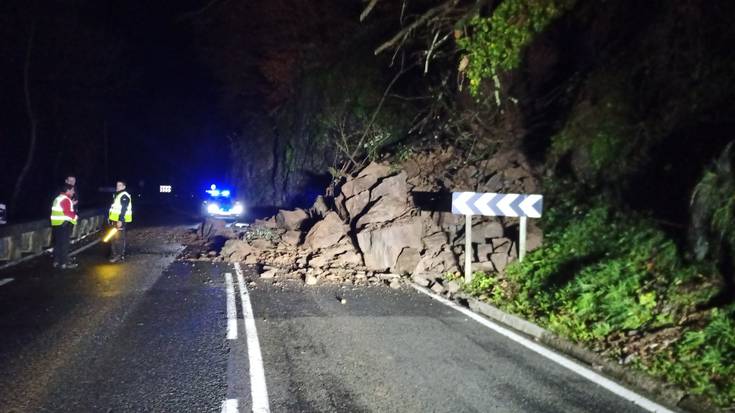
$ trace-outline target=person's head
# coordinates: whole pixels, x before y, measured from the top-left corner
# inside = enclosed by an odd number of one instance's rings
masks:
[[[75,186],[70,184],[66,183],[62,185],[59,192],[68,196],[73,196],[75,192]]]
[[[118,180],[116,183],[116,189],[118,192],[126,189],[126,182],[122,180]]]
[[[70,186],[75,186],[76,184],[76,177],[73,175],[68,175],[65,180],[65,184],[72,185]]]

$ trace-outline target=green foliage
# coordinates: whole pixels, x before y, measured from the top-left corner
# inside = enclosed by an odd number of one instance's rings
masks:
[[[708,257],[717,259],[721,250],[725,248],[735,248],[735,147],[731,142],[712,166],[706,170],[702,178],[696,186],[692,196],[692,208],[693,234],[695,245],[695,253],[698,259],[704,259]]]
[[[277,242],[280,237],[277,232],[269,228],[259,227],[250,227],[243,233],[243,239],[249,242],[258,239],[264,239],[273,242]]]
[[[471,294],[476,295],[480,295],[484,293],[492,290],[496,283],[496,279],[493,277],[481,271],[473,272],[472,280],[470,283],[463,286],[465,291]]]
[[[670,380],[691,389],[697,394],[703,394],[710,398],[720,405],[727,406],[735,401],[735,342],[735,305],[728,308],[711,310],[710,319],[707,325],[701,330],[691,330],[684,334],[677,343],[658,355],[650,366],[642,366],[647,370],[656,375],[665,377]]]
[[[457,41],[459,47],[468,55],[470,60],[467,70],[471,93],[477,97],[482,80],[493,80],[496,103],[500,103],[499,95],[500,83],[499,76],[501,72],[517,68],[520,64],[523,51],[536,35],[546,29],[553,20],[572,8],[577,0],[503,0],[490,17],[475,16],[469,21],[470,35]]]
[[[380,158],[381,150],[391,139],[390,133],[379,129],[375,130],[363,144],[363,149],[365,154],[370,161],[375,161]]]
[[[408,160],[414,153],[411,147],[408,146],[402,143],[401,143],[397,146],[396,151],[396,156],[399,162],[404,162]]]

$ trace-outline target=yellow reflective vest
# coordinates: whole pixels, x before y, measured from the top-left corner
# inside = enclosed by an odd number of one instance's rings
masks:
[[[69,200],[71,207],[71,211],[74,212],[74,205],[72,201],[69,197],[64,194],[59,194],[54,200],[52,205],[50,218],[52,226],[59,226],[66,222],[70,222],[76,226],[77,220],[70,217],[64,214],[61,203],[64,199]]]
[[[130,200],[124,216],[123,218],[124,222],[132,222],[132,198],[127,191],[123,191],[115,195],[112,206],[110,208],[108,217],[110,221],[115,221],[113,222],[121,221],[120,216],[122,209],[122,205],[121,200],[123,196],[127,196]]]

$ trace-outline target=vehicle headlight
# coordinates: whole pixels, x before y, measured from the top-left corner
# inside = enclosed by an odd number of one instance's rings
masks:
[[[244,207],[240,202],[236,202],[231,210],[233,214],[239,215],[243,213],[244,211]]]
[[[215,203],[214,203],[207,205],[207,211],[211,214],[218,213],[220,210],[219,206]]]

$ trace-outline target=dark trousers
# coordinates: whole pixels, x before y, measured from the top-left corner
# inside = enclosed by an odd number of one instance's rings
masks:
[[[52,227],[52,232],[54,243],[53,251],[54,259],[54,263],[60,265],[67,264],[68,260],[70,241],[73,225],[69,222],[65,222],[61,225]]]
[[[122,228],[118,229],[118,231],[113,237],[111,241],[111,256],[120,258],[124,257],[125,253],[126,241],[126,229],[124,225]]]

